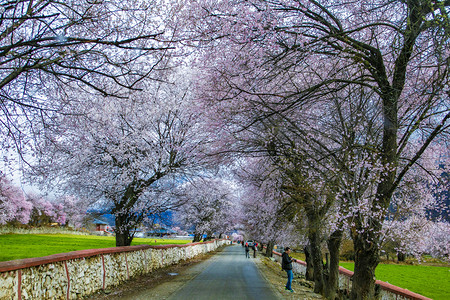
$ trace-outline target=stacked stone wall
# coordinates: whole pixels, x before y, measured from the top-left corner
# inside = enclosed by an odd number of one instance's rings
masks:
[[[0,299],[14,299],[15,291],[17,291],[18,287],[17,272],[15,271],[7,271],[9,272],[4,272],[0,274]]]
[[[210,242],[181,245],[150,246],[146,245],[86,250],[53,255],[40,258],[34,258],[10,261],[0,263],[0,300],[7,299],[80,299],[86,295],[90,295],[102,289],[106,289],[120,284],[133,277],[151,272],[152,270],[175,264],[194,257],[200,254],[212,251],[225,244],[227,240],[215,240]]]

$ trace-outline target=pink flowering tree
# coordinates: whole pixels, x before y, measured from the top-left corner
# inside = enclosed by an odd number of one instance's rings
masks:
[[[163,83],[157,83],[151,80],[140,82],[141,86],[146,91],[129,94],[128,99],[91,97],[86,94],[80,94],[78,98],[79,102],[70,115],[60,115],[56,121],[59,125],[58,130],[48,130],[41,128],[41,142],[38,149],[38,162],[31,172],[45,184],[70,191],[75,195],[97,200],[96,205],[110,209],[115,216],[116,246],[130,245],[133,237],[133,229],[141,223],[149,214],[161,212],[172,208],[177,205],[167,192],[177,184],[176,176],[187,176],[196,172],[203,162],[201,154],[207,138],[200,128],[200,114],[189,107],[192,95],[189,91],[189,82],[180,81],[181,76],[188,78],[187,74],[169,76],[161,73],[161,80],[167,80]]]
[[[27,199],[33,206],[30,217],[29,225],[34,226],[46,226],[51,223],[55,223],[64,224],[66,221],[66,215],[63,209],[63,205],[60,203],[50,201],[42,196],[35,194],[31,193],[27,195]]]
[[[70,99],[63,100],[55,94],[52,98],[48,91],[63,90],[70,86],[77,86],[98,95],[117,95],[120,88],[139,89],[137,85],[142,78],[153,76],[152,71],[163,68],[166,54],[172,49],[176,31],[174,13],[177,7],[168,7],[168,2],[122,1],[107,1],[71,0],[63,2],[21,0],[13,2],[5,2],[0,5],[1,22],[0,27],[2,39],[0,46],[1,67],[0,72],[1,105],[0,121],[2,125],[0,130],[2,149],[13,148],[20,151],[22,156],[28,147],[33,134],[33,125],[40,124],[50,126],[55,113],[63,111]]]
[[[286,240],[302,240],[305,233],[308,238],[308,247],[313,268],[316,291],[320,293],[323,289],[328,288],[331,294],[337,284],[339,249],[340,242],[342,237],[344,218],[335,218],[336,222],[328,236],[325,236],[323,226],[333,205],[339,207],[335,202],[342,203],[344,194],[340,191],[351,188],[352,180],[346,185],[345,178],[341,171],[347,171],[347,176],[351,178],[351,171],[345,168],[349,167],[352,154],[346,147],[351,144],[352,140],[343,135],[346,129],[360,125],[363,115],[352,122],[345,119],[353,112],[361,110],[356,101],[345,103],[335,101],[325,106],[321,103],[316,106],[312,103],[309,110],[303,110],[301,115],[278,112],[262,118],[263,108],[254,107],[250,110],[234,113],[234,106],[245,105],[245,99],[219,100],[219,104],[210,106],[222,110],[224,101],[233,102],[228,113],[218,114],[211,113],[213,128],[215,123],[223,138],[220,142],[227,141],[219,152],[231,156],[242,155],[254,157],[248,165],[241,166],[243,174],[249,173],[243,184],[255,185],[255,190],[249,193],[250,198],[244,207],[248,211],[252,200],[255,205],[251,216],[244,217],[247,227],[255,237],[265,236],[266,228],[260,224],[266,224],[267,228],[274,229],[273,235],[283,236],[279,231],[288,233]],[[323,269],[321,244],[323,240],[327,240],[331,256],[328,273],[336,276],[329,276],[326,283]],[[321,105],[325,113],[331,114],[337,110],[341,110],[341,117],[334,120],[319,118],[315,113]],[[279,218],[285,221],[275,226],[272,222]],[[304,227],[304,233],[300,233],[297,227]],[[353,159],[354,169],[359,164]],[[340,101],[339,94],[335,99]],[[359,152],[354,149],[355,155]],[[261,199],[255,198],[257,194]]]
[[[449,207],[437,196],[447,189],[448,183],[448,177],[446,182],[445,177],[439,176],[441,168],[436,167],[434,168],[428,167],[426,173],[423,168],[407,175],[399,188],[393,196],[386,220],[384,221],[382,239],[383,243],[389,246],[386,251],[393,249],[397,254],[399,261],[405,260],[405,254],[414,255],[420,262],[423,254],[430,254],[438,258],[448,259],[448,239],[444,237],[448,231],[449,225],[447,221]],[[433,171],[435,176],[430,177],[430,170]],[[431,152],[429,158],[434,157]],[[433,179],[440,184],[433,183]],[[422,163],[427,162],[423,158]],[[436,157],[434,161],[439,161]]]
[[[25,224],[29,222],[32,208],[32,204],[26,199],[22,190],[14,185],[3,173],[0,173],[0,225],[15,221]]]
[[[427,218],[416,215],[413,215],[404,220],[398,221],[385,221],[384,228],[384,242],[391,244],[394,249],[397,253],[400,261],[404,259],[404,254],[414,255],[421,262],[423,254],[427,254],[439,259],[448,260],[450,251],[449,246],[450,240],[449,238],[450,226],[448,222],[440,221],[434,221]]]
[[[448,41],[446,30],[448,26],[447,1],[360,1],[355,5],[354,1],[287,1],[251,1],[232,3],[217,3],[201,2],[193,8],[204,14],[204,20],[198,27],[202,28],[203,37],[211,37],[212,43],[205,56],[211,63],[206,68],[210,77],[205,86],[205,99],[213,100],[217,108],[243,123],[238,127],[253,130],[260,120],[279,115],[288,123],[294,116],[301,120],[305,112],[316,117],[316,123],[349,118],[357,120],[360,114],[341,115],[341,111],[324,109],[335,102],[361,98],[365,99],[360,109],[370,122],[359,124],[368,135],[361,135],[357,127],[343,127],[346,138],[343,142],[335,139],[327,131],[305,130],[302,125],[300,132],[313,145],[328,152],[329,159],[338,149],[345,160],[335,162],[326,168],[336,173],[337,183],[345,186],[339,198],[345,206],[339,206],[343,217],[350,226],[356,252],[352,299],[369,299],[375,297],[374,272],[379,260],[380,236],[385,218],[394,195],[407,175],[415,170],[431,145],[448,141],[448,120],[450,116],[448,104]],[[346,89],[351,97],[347,98],[334,96]],[[302,160],[307,162],[310,158],[308,153],[301,153]],[[310,124],[302,122],[306,129],[310,128]],[[324,137],[329,138],[327,143],[322,142]],[[315,150],[313,157],[318,162]]]
[[[87,213],[88,208],[91,203],[91,201],[71,195],[65,195],[58,199],[58,205],[60,205],[65,216],[65,220],[64,225],[77,229],[81,228],[84,224]]]
[[[240,182],[240,200],[239,205],[242,212],[241,222],[244,226],[246,234],[250,237],[267,245],[266,255],[271,256],[274,245],[277,244],[295,246],[300,245],[302,236],[299,232],[298,224],[298,220],[295,220],[298,216],[296,209],[293,209],[286,196],[281,190],[280,183],[280,173],[276,171],[267,159],[263,157],[255,158],[248,157],[236,172]]]
[[[231,183],[220,179],[203,178],[202,177],[182,185],[177,193],[185,204],[180,207],[176,213],[176,220],[188,230],[193,228],[194,232],[194,237],[193,242],[197,242],[201,240],[204,234],[206,239],[211,238],[214,233],[218,233],[219,237],[223,234],[231,230],[234,223],[234,196],[235,192]]]

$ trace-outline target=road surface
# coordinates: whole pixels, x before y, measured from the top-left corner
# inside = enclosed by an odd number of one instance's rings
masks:
[[[253,258],[245,258],[244,249],[241,245],[235,245],[226,248],[211,259],[208,266],[196,277],[169,298],[170,300],[185,299],[256,299],[260,300],[267,299],[276,299],[274,293],[268,284],[262,277],[253,261]]]
[[[172,283],[163,284],[161,287],[137,293],[132,296],[133,299],[155,299],[186,300],[193,299],[197,300],[206,299],[223,300],[230,299],[234,300],[247,299],[267,300],[280,299],[280,295],[272,289],[257,269],[254,258],[245,258],[245,252],[243,247],[239,245],[228,246],[209,259],[194,267],[190,280],[176,284],[177,278],[175,277]],[[170,288],[166,284],[171,284]],[[175,289],[169,292],[167,291],[171,289]]]

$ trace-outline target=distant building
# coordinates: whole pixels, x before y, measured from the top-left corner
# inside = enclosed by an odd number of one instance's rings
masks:
[[[93,223],[95,226],[95,231],[98,232],[107,233],[112,234],[113,233],[113,229],[108,223],[108,222],[98,219],[94,219],[93,222]]]

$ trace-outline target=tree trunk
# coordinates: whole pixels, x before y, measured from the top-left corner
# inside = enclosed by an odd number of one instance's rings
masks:
[[[141,189],[137,189],[137,185],[136,181],[134,181],[128,185],[124,194],[118,202],[114,201],[115,205],[112,212],[115,216],[115,224],[116,242],[116,246],[130,246],[133,239],[134,234],[131,234],[132,229],[134,229],[136,225],[139,221],[140,216],[137,214],[132,212],[132,208],[138,200]]]
[[[116,213],[115,216],[115,227],[116,243],[116,247],[123,246],[130,246],[133,238],[134,237],[130,235],[130,229],[128,223],[128,217],[126,214]]]
[[[305,279],[309,281],[313,281],[314,279],[314,268],[311,255],[310,246],[306,246],[304,249],[306,264],[307,262],[305,277]]]
[[[367,223],[370,224],[370,231],[366,226],[359,224],[352,235],[355,253],[355,265],[352,286],[351,299],[355,300],[378,299],[375,282],[375,270],[379,262],[379,253],[380,247],[378,238],[382,228],[382,224],[384,217],[383,210],[386,210],[390,205],[392,194],[395,188],[394,184],[398,165],[397,150],[397,133],[398,129],[397,106],[397,98],[387,95],[383,99],[383,104],[384,118],[383,141],[381,153],[381,161],[388,171],[380,173],[380,181],[377,187],[376,196],[372,204],[371,211],[372,217],[368,217]]]
[[[116,247],[125,246],[130,246],[132,241],[132,237],[129,236],[129,232],[128,230],[122,233],[116,232]]]
[[[376,239],[374,242],[374,236],[362,233],[360,233],[354,236],[355,262],[354,274],[352,278],[353,279],[352,284],[351,299],[356,300],[361,300],[376,299],[378,295],[376,294],[375,285],[375,270],[379,262],[379,249]]]
[[[271,240],[267,245],[266,250],[266,254],[265,252],[266,257],[272,257],[273,255],[273,253],[274,243],[275,245],[274,241]]]
[[[398,252],[397,254],[398,262],[404,262],[406,258],[406,255],[402,252]]]
[[[329,299],[335,299],[339,288],[339,256],[340,246],[342,241],[343,231],[338,230],[333,232],[327,242],[328,248],[330,255],[330,259],[328,269],[328,274],[327,281],[325,287],[325,296]]]
[[[381,231],[384,215],[383,210],[388,208],[391,200],[392,194],[395,188],[394,184],[398,165],[397,150],[397,133],[398,129],[397,104],[397,98],[386,94],[383,98],[384,123],[383,136],[383,141],[381,153],[381,160],[384,166],[388,168],[386,172],[382,172],[380,176],[380,181],[377,187],[376,197],[372,205],[371,212],[375,217],[369,217],[370,231],[360,224],[352,235],[355,253],[355,265],[352,286],[351,299],[356,300],[376,299],[377,297],[375,282],[375,270],[379,262],[379,245],[378,236]],[[393,95],[397,92],[392,91]]]
[[[323,266],[323,262],[322,251],[320,243],[320,236],[318,230],[315,228],[311,229],[309,235],[308,233],[308,238],[310,243],[311,251],[311,257],[314,269],[313,274],[315,286],[314,287],[314,292],[316,293],[323,294],[324,289]]]
[[[204,238],[204,241],[209,241],[213,239],[212,233],[210,232],[209,231],[206,235],[206,238]]]
[[[202,233],[196,233],[195,232],[193,242],[196,243],[194,242],[199,242],[201,241]]]

